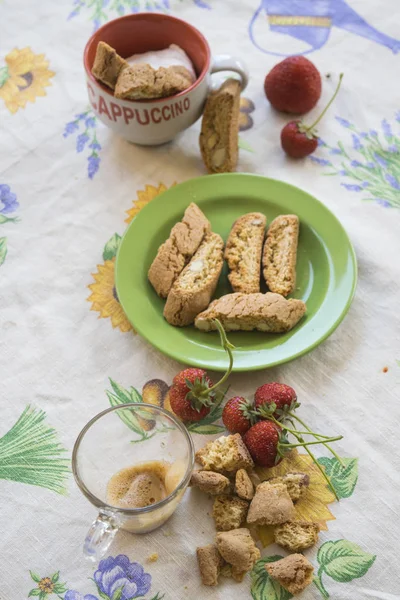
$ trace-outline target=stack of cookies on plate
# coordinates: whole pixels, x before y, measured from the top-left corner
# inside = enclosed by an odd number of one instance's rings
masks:
[[[270,575],[292,594],[298,594],[313,581],[313,566],[300,552],[314,545],[318,540],[319,527],[317,523],[296,520],[295,506],[309,486],[309,476],[303,473],[291,473],[262,482],[254,471],[254,463],[240,435],[236,434],[221,437],[207,444],[196,453],[196,461],[201,464],[202,470],[196,471],[192,474],[191,485],[214,498],[213,515],[217,532],[215,542],[206,546],[197,548],[197,557],[201,578],[204,585],[214,586],[218,584],[220,576],[231,577],[240,583],[261,556],[251,534],[257,526],[269,525],[274,528],[274,542],[293,554],[279,561],[264,565]]]
[[[212,232],[210,223],[196,204],[191,203],[185,212],[183,219],[172,228],[169,238],[160,247],[148,273],[149,280],[159,296],[166,299],[164,317],[173,326],[185,326],[194,323],[197,328],[203,331],[216,330],[215,319],[219,319],[226,331],[242,330],[246,331],[257,330],[264,332],[278,333],[290,331],[306,313],[306,306],[301,300],[285,298],[296,289],[296,263],[299,228],[298,216],[292,215],[281,215],[271,222],[265,239],[266,216],[261,213],[251,212],[237,219],[233,225],[225,247],[221,236]],[[225,295],[211,302],[225,259],[229,268],[228,278],[234,293]],[[260,292],[261,270],[270,291],[264,294]]]

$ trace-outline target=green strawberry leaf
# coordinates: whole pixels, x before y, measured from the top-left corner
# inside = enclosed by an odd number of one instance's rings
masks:
[[[28,597],[39,596],[41,592],[42,591],[38,588],[35,588],[29,591]]]
[[[108,260],[112,260],[115,257],[122,238],[119,234],[115,233],[106,244],[103,251],[103,259],[104,261]]]
[[[6,237],[2,237],[1,239],[0,237],[0,266],[4,263],[7,253],[7,239]]]
[[[358,459],[354,458],[343,458],[342,460],[346,468],[343,468],[339,461],[334,457],[332,458],[322,457],[317,460],[325,469],[326,474],[330,477],[331,482],[339,497],[342,498],[348,498],[353,494],[358,478]]]
[[[318,550],[317,559],[321,566],[319,571],[323,571],[331,578],[338,582],[348,582],[365,575],[376,559],[376,556],[363,551],[358,545],[346,540],[342,539],[334,542],[330,541],[323,544]]]
[[[278,555],[274,555],[258,560],[255,564],[253,569],[250,574],[251,578],[251,593],[253,600],[290,600],[293,596],[286,590],[275,580],[271,578],[265,568],[265,563],[276,562],[284,557]]]
[[[36,583],[40,582],[41,578],[39,575],[31,571],[29,571],[30,573],[30,575],[33,581],[38,582]]]
[[[198,423],[192,423],[187,426],[188,431],[199,434],[208,435],[214,435],[220,433],[224,431],[224,427],[219,425],[211,425],[203,424],[203,420]]]

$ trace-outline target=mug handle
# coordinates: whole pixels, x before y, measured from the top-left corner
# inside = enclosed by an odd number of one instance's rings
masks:
[[[242,91],[245,89],[248,83],[249,75],[248,70],[245,64],[239,58],[228,55],[222,54],[224,55],[218,55],[213,58],[211,69],[211,74],[223,71],[231,71],[236,73],[240,75],[241,83],[241,87]]]
[[[94,562],[98,562],[108,549],[118,530],[120,525],[116,516],[112,513],[108,513],[104,511],[100,511],[97,518],[92,524],[87,534],[84,542],[83,551],[85,558]]]

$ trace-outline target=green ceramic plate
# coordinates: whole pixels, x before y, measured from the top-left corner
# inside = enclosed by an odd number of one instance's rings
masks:
[[[283,182],[249,174],[222,174],[192,179],[172,188],[153,200],[140,211],[127,229],[120,246],[116,262],[116,286],[119,299],[126,314],[136,331],[163,353],[185,364],[224,371],[228,359],[220,346],[218,333],[199,332],[192,326],[181,328],[172,327],[163,318],[163,303],[147,280],[147,272],[160,244],[167,238],[173,225],[182,218],[183,212],[191,201],[197,203],[211,222],[213,231],[218,233],[226,240],[233,221],[247,212],[258,211],[266,214],[268,223],[279,214],[294,213],[301,219],[297,269],[297,288],[293,296],[307,302],[307,314],[293,330],[284,334],[267,334],[259,332],[243,332],[229,333],[229,339],[236,346],[234,371],[257,370],[283,363],[305,354],[329,336],[340,323],[349,309],[356,288],[357,268],[354,250],[342,225],[324,205],[304,191]],[[216,294],[217,297],[231,292],[225,265]]]

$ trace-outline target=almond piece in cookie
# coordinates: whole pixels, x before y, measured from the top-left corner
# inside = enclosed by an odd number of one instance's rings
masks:
[[[254,487],[252,482],[246,470],[242,468],[236,472],[235,483],[235,491],[238,496],[243,499],[249,501],[253,499],[254,493]]]
[[[163,314],[168,323],[175,326],[185,326],[193,323],[196,316],[208,306],[216,288],[223,265],[223,250],[224,244],[221,236],[215,233],[208,233],[203,241],[194,256],[175,281],[168,295]]]
[[[267,482],[262,482],[257,488],[253,499],[251,502],[247,518],[247,523],[251,525],[275,525],[283,523],[294,518],[295,515],[293,503],[284,484],[276,484],[272,485]]]
[[[263,252],[263,274],[269,290],[286,296],[294,291],[296,283],[296,269],[297,251],[299,231],[299,218],[295,215],[282,215],[275,218],[269,226]]]
[[[196,461],[200,463],[204,469],[224,473],[233,473],[242,468],[246,469],[254,467],[254,463],[244,443],[240,434],[233,434],[235,435],[223,436],[213,441],[208,442],[205,446],[196,452]]]
[[[301,554],[292,554],[278,561],[265,564],[265,568],[271,577],[277,581],[285,589],[294,595],[299,594],[313,581],[313,565]]]
[[[259,293],[250,294],[236,293],[223,296],[211,303],[208,308],[198,315],[195,320],[195,326],[199,329],[207,332],[216,330],[214,319],[219,319],[226,331],[233,331],[242,330],[246,331],[257,330],[269,333],[281,333],[291,330],[300,320],[306,312],[306,304],[300,300],[294,299],[286,299],[280,295],[269,292],[265,294]]]
[[[217,495],[225,493],[230,489],[231,485],[229,479],[222,474],[210,471],[194,471],[191,477],[190,486],[199,488],[203,492],[210,495]]]
[[[217,586],[220,572],[225,563],[224,559],[221,556],[215,544],[211,544],[204,547],[198,547],[196,551],[199,568],[202,581],[203,584],[209,586]]]
[[[213,518],[214,518],[217,531],[227,531],[241,527],[245,521],[248,510],[248,503],[240,498],[223,495],[219,495],[214,499],[213,512]]]
[[[220,89],[210,94],[207,100],[204,111],[199,142],[202,156],[204,163],[210,173],[230,172],[235,170],[238,158],[238,145],[240,101],[240,83],[233,79],[229,79],[222,84]]]
[[[230,271],[228,278],[234,291],[248,294],[260,292],[261,260],[262,248],[265,234],[266,218],[263,214],[255,212],[244,215],[235,221],[233,225],[227,241],[224,257],[228,264]]]
[[[296,472],[288,473],[280,477],[273,478],[268,480],[269,484],[283,483],[287,488],[289,495],[294,503],[296,502],[303,496],[309,485],[310,478],[307,474]]]
[[[291,552],[300,552],[316,544],[318,540],[319,527],[317,523],[302,521],[288,521],[288,522],[278,525],[274,529],[274,538],[276,543],[285,548]]]
[[[182,221],[178,223],[172,228],[169,238],[159,248],[156,256],[151,265],[148,273],[148,277],[150,282],[159,296],[163,298],[166,298],[174,282],[199,247],[206,234],[211,231],[211,227],[210,223],[198,206],[192,202],[185,211]]]
[[[92,70],[94,77],[110,88],[114,90],[119,75],[121,71],[129,66],[127,62],[121,57],[117,53],[113,48],[101,40],[97,47],[96,54]]]
[[[216,538],[217,548],[224,560],[232,566],[232,572],[234,568],[237,576],[240,573],[244,574],[252,569],[255,563],[260,557],[260,552],[255,543],[248,529],[244,528],[240,528],[226,532],[218,533]]]

